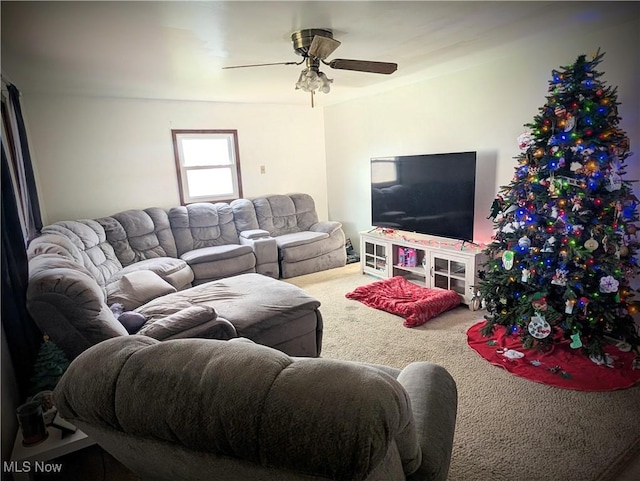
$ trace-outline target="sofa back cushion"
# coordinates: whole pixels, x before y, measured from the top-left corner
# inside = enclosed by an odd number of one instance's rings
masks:
[[[52,254],[74,261],[80,267],[84,267],[84,263],[82,255],[79,249],[67,236],[53,234],[42,234],[31,241],[28,246],[27,251],[28,260],[31,260],[38,256]]]
[[[171,229],[167,212],[160,208],[150,208],[142,210],[129,210],[107,217],[96,219],[97,222],[103,226],[106,236],[122,265],[126,266],[142,260],[161,257],[178,257],[174,238]]]
[[[249,199],[243,198],[234,200],[230,203],[234,216],[234,220],[238,234],[248,231],[252,231],[260,229],[256,214],[255,208],[253,202]]]
[[[312,197],[306,194],[291,194],[289,195],[274,195],[253,199],[253,203],[258,224],[258,228],[266,230],[273,236],[288,234],[309,230],[312,225],[318,222],[318,217],[315,209],[315,205]]]
[[[171,208],[168,213],[170,223],[176,243],[178,257],[189,251],[201,248],[233,244],[240,244],[234,221],[234,212],[228,203],[195,203],[190,205]]]
[[[67,243],[63,241],[59,242],[60,247],[69,252],[72,257],[80,256],[82,266],[87,269],[103,289],[112,275],[122,269],[122,264],[116,255],[112,246],[107,240],[106,234],[101,224],[93,220],[77,220],[75,221],[60,221],[42,228],[42,233],[47,235],[48,242],[54,238],[48,234],[61,236],[67,238],[76,248],[75,253],[66,247]],[[49,249],[55,249],[52,245]]]
[[[243,459],[259,464],[339,480],[364,480],[392,452],[402,460],[405,475],[417,470],[421,458],[408,394],[395,379],[378,369],[354,363],[312,358],[293,359],[281,352],[258,344],[215,340],[189,339],[157,342],[143,336],[130,336],[104,342],[82,354],[69,368],[55,390],[54,400],[61,414],[72,423],[76,419],[91,425],[121,430],[140,439],[141,447],[146,439],[155,439],[178,444],[197,453],[211,453]],[[101,365],[101,376],[96,378],[91,367]]]

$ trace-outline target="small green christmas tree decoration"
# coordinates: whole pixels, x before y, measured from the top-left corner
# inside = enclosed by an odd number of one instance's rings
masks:
[[[525,348],[545,348],[564,339],[571,340],[571,348],[580,348],[595,361],[602,359],[604,344],[613,340],[626,349],[638,348],[640,340],[632,315],[638,311],[638,304],[633,301],[629,281],[637,273],[635,224],[637,199],[632,192],[630,181],[623,180],[626,159],[631,155],[626,133],[618,128],[619,120],[616,88],[607,87],[596,68],[604,56],[598,51],[590,61],[582,54],[574,64],[553,71],[546,103],[518,139],[521,152],[516,158],[518,163],[511,184],[502,187],[490,210],[496,233],[485,251],[488,257],[479,287],[488,312],[482,334],[489,336],[497,325],[505,326],[512,335],[519,335]]]
[[[42,391],[54,389],[61,377],[69,366],[69,362],[63,352],[54,343],[49,340],[49,336],[45,334],[43,343],[42,343],[33,368],[34,373],[30,380],[30,397]]]

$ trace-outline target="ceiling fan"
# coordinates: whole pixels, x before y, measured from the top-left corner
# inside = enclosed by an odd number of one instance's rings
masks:
[[[304,63],[305,67],[296,83],[296,88],[311,93],[311,105],[314,106],[314,95],[317,90],[327,94],[330,90],[330,85],[333,81],[320,71],[320,63],[339,70],[346,70],[382,74],[391,74],[397,70],[397,63],[346,59],[325,60],[342,44],[333,38],[333,33],[326,29],[315,28],[300,30],[292,33],[291,38],[295,53],[303,57],[299,62],[290,61],[284,62],[254,64],[222,67],[228,69],[281,65],[300,65]]]

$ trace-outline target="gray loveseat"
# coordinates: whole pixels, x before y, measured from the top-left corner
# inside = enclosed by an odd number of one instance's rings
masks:
[[[274,279],[299,275],[344,265],[346,261],[343,232],[339,222],[319,222],[313,199],[305,193],[236,200],[231,203],[195,204],[167,209],[155,208],[127,211],[99,219],[56,222],[43,228],[42,235],[31,242],[28,249],[29,263],[28,310],[41,331],[47,333],[71,359],[92,345],[111,337],[139,333],[162,340],[184,337],[200,337],[222,339],[243,336],[295,355],[319,356],[322,325],[318,302],[295,287]],[[123,324],[112,308],[115,304],[143,316],[144,325]],[[138,324],[142,316],[132,317]]]
[[[400,370],[389,367],[323,359],[293,358],[270,348],[236,340],[227,342],[197,339],[158,342],[140,335],[103,342],[82,354],[71,365],[54,391],[54,402],[62,416],[74,424],[144,480],[229,480],[290,481],[294,480],[445,481],[450,463],[457,411],[456,383],[443,367],[427,362],[415,362]],[[95,365],[100,365],[103,374],[97,379],[92,373]]]

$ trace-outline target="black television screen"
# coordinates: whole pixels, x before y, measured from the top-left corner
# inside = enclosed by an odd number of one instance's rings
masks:
[[[450,153],[371,158],[371,187],[372,225],[436,236],[464,240],[473,240],[476,163],[476,152]]]

